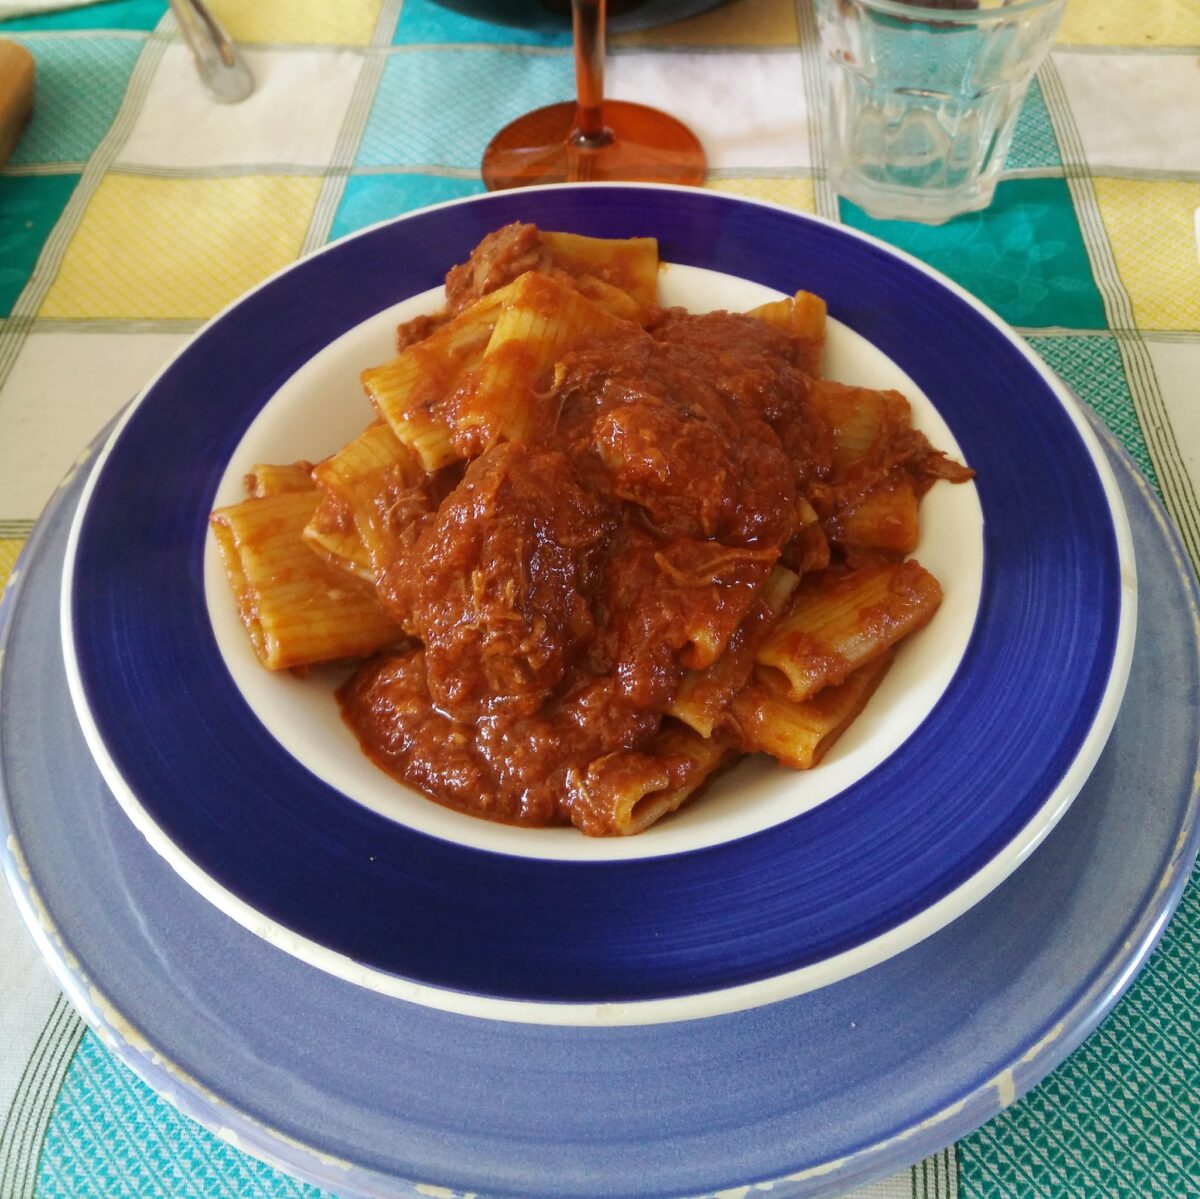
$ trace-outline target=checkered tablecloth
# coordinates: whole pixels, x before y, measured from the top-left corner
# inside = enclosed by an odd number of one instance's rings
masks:
[[[482,191],[477,165],[488,137],[510,117],[573,92],[568,31],[532,32],[477,21],[428,0],[209,0],[241,47],[258,86],[243,105],[215,106],[201,88],[164,0],[113,0],[81,6],[46,0],[0,0],[0,34],[27,46],[37,61],[36,115],[0,178],[0,582],[75,453],[208,317],[271,272],[335,237],[424,204]],[[709,187],[816,212],[886,238],[950,275],[1005,317],[1104,418],[1160,492],[1195,560],[1200,560],[1200,269],[1193,222],[1200,203],[1200,0],[1070,0],[1058,45],[1026,101],[1003,181],[990,210],[937,228],[878,222],[837,198],[826,184],[817,121],[821,90],[808,0],[732,0],[698,18],[612,39],[608,94],[668,108],[697,131],[710,157]],[[1046,1081],[982,1130],[901,1175],[857,1193],[864,1197],[1128,1197],[1200,1195],[1200,889],[1194,881],[1147,969],[1096,1033]],[[319,1192],[247,1157],[180,1115],[116,1061],[61,997],[0,895],[0,1199],[190,1199],[194,1196],[319,1196]]]

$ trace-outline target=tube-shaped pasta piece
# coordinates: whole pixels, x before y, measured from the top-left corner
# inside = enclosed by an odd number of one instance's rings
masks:
[[[587,277],[591,276],[628,294],[641,306],[654,305],[657,298],[657,281],[659,262],[657,240],[651,237],[620,239],[594,238],[571,233],[541,232],[541,242],[550,252],[554,263],[583,281],[585,292]]]
[[[406,484],[411,484],[424,472],[412,452],[405,447],[385,423],[377,421],[366,428],[360,435],[312,468],[312,477],[318,486],[334,490],[348,499],[359,490],[364,481],[371,487],[379,474],[395,466],[401,473]]]
[[[749,316],[790,333],[794,301],[792,297],[785,297],[780,299],[766,302],[747,311],[745,315]]]
[[[641,324],[646,323],[648,315],[652,310],[643,306],[629,293],[601,279],[588,275],[575,280],[577,288],[587,299],[611,315],[622,319]]]
[[[781,329],[797,339],[796,364],[813,377],[820,377],[825,340],[827,311],[825,302],[821,297],[799,290],[794,296],[767,302],[750,310],[746,314]]]
[[[907,399],[899,392],[874,390],[821,379],[810,388],[809,399],[828,419],[832,436],[834,468],[842,472],[880,448],[897,433],[911,427],[911,412]]]
[[[659,580],[656,585],[661,603],[670,602],[679,615],[679,662],[690,669],[703,669],[719,659],[742,622],[754,606],[775,565],[778,554],[774,548],[735,547],[682,538],[652,553]]]
[[[571,821],[589,836],[637,834],[679,807],[693,794],[733,755],[729,742],[720,737],[706,738],[679,724],[667,722],[646,751],[620,750],[600,757],[568,781]]]
[[[786,568],[776,566],[756,597],[755,605],[732,638],[725,652],[704,669],[690,670],[685,674],[667,711],[671,715],[704,737],[710,737],[732,698],[747,682],[754,668],[755,656],[762,641],[785,608],[799,581],[799,576]]]
[[[793,312],[793,330],[797,336],[823,348],[826,333],[827,313],[827,302],[820,296],[802,290],[795,293]]]
[[[721,659],[745,614],[744,610],[731,606],[727,609],[711,608],[706,612],[694,616],[687,625],[686,643],[678,655],[682,664],[693,669],[706,669]]]
[[[263,497],[285,492],[308,491],[313,488],[312,470],[314,465],[310,462],[301,460],[293,463],[283,464],[256,464],[245,477],[244,484],[247,495],[253,497]]]
[[[780,620],[758,654],[757,674],[769,681],[773,673],[786,680],[792,700],[803,701],[827,686],[841,684],[852,671],[877,657],[929,621],[939,605],[943,594],[937,580],[914,560],[865,568],[839,574],[825,574],[801,583],[789,612]]]
[[[377,421],[335,454],[319,463],[313,470],[313,478],[322,489],[334,496],[351,515],[355,532],[364,549],[368,578],[377,579],[385,566],[396,523],[404,514],[401,496],[425,480],[426,472],[416,454],[399,440],[387,424]]]
[[[527,272],[510,285],[472,386],[464,390],[455,410],[456,445],[471,455],[501,440],[525,441],[553,415],[548,409],[554,363],[585,339],[601,336],[625,323],[597,306],[567,284],[536,272]]]
[[[275,670],[364,655],[402,639],[402,633],[366,587],[323,562],[302,540],[301,533],[313,514],[322,494],[314,489],[251,499],[213,511],[210,520],[235,596],[239,611],[259,659],[270,669]]]
[[[786,687],[769,682],[752,682],[735,697],[732,704],[732,713],[741,738],[740,748],[746,752],[765,752],[793,769],[807,769],[817,764],[840,735],[860,713],[890,667],[893,654],[889,651],[853,671],[841,684],[827,688],[808,700],[797,702],[789,698]]]
[[[827,534],[810,502],[800,495],[797,499],[797,529],[788,551],[790,564],[800,576],[825,569],[830,563],[830,548]]]
[[[372,585],[377,578],[370,556],[355,526],[352,513],[339,497],[332,493],[323,492],[313,515],[300,535],[309,548],[333,567],[346,572]]]
[[[900,555],[911,553],[916,547],[919,534],[918,499],[910,479],[899,473],[887,476],[850,509],[839,513],[837,519],[837,541],[844,546],[877,550]]]
[[[490,293],[425,338],[407,347],[400,355],[386,363],[361,372],[363,387],[378,413],[391,428],[398,440],[415,452],[426,471],[432,472],[462,457],[450,441],[454,422],[446,404],[467,371],[481,361],[504,301],[514,284]]]

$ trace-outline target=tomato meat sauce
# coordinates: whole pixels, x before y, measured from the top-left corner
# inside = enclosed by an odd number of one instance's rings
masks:
[[[829,472],[829,428],[807,399],[808,385],[792,337],[750,317],[724,313],[695,316],[667,309],[646,331],[633,325],[565,358],[554,387],[557,420],[531,443],[499,443],[472,461],[438,507],[429,506],[389,564],[378,595],[421,646],[380,655],[362,666],[339,692],[345,717],[376,764],[452,807],[506,822],[537,826],[569,822],[580,795],[572,784],[591,762],[618,749],[641,750],[653,739],[685,671],[707,665],[749,613],[759,590],[798,532],[801,487]]]
[[[473,409],[470,390],[453,394],[445,409],[472,413],[465,425],[450,421],[455,452],[469,457],[386,499],[402,515],[374,584],[378,598],[409,639],[366,660],[338,692],[344,718],[377,765],[447,806],[498,821],[531,827],[572,823],[588,834],[615,831],[590,788],[600,778],[610,789],[653,776],[666,792],[708,775],[726,759],[756,749],[745,722],[774,701],[752,678],[757,656],[784,610],[777,579],[825,579],[817,594],[836,604],[838,578],[861,579],[881,562],[900,563],[916,544],[918,499],[939,477],[960,483],[973,475],[911,428],[908,402],[899,393],[867,391],[818,378],[820,343],[758,316],[662,309],[649,302],[634,257],[610,256],[600,278],[567,274],[535,227],[516,225],[497,231],[447,277],[447,308],[400,326],[397,346],[410,349],[484,296],[533,270],[602,295],[606,287],[637,291],[636,319],[616,319],[529,381],[538,416],[529,435],[506,441]],[[791,674],[834,686],[853,667],[801,629]],[[907,619],[904,572],[894,576],[880,619]],[[697,772],[686,751],[688,736],[718,749]],[[692,727],[670,715],[684,683]],[[913,602],[922,622],[935,607],[941,591]],[[937,582],[912,564],[927,590]]]

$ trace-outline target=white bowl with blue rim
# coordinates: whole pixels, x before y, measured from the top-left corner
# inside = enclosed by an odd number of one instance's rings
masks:
[[[877,241],[798,213],[700,190],[594,185],[495,194],[427,209],[352,236],[276,275],[209,323],[129,408],[89,478],[67,546],[62,621],[68,680],[81,726],[98,768],[129,818],[173,868],[213,905],[275,946],[325,972],[399,999],[452,1013],[540,1025],[623,1025],[694,1020],[777,1002],[874,967],[958,918],[1009,876],[1051,831],[1089,775],[1117,717],[1133,651],[1137,588],[1128,522],[1112,470],[1095,434],[1054,376],[999,319],[945,279]],[[930,439],[976,469],[972,485],[938,484],[924,500],[918,559],[940,579],[947,598],[931,625],[900,650],[897,665],[856,726],[818,769],[800,775],[757,760],[741,763],[697,801],[635,839],[593,841],[570,830],[499,827],[440,807],[375,770],[340,723],[326,670],[301,680],[259,669],[240,629],[206,525],[212,507],[237,498],[240,477],[253,461],[324,457],[372,419],[357,372],[389,355],[395,321],[435,306],[441,277],[488,232],[514,219],[596,236],[657,236],[667,301],[738,308],[803,288],[825,296],[832,319],[826,373],[849,382],[904,389]]]

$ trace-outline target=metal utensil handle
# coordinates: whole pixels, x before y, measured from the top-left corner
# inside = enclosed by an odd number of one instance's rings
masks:
[[[224,103],[236,103],[246,98],[253,91],[254,81],[234,43],[201,0],[169,0],[179,28],[192,53],[199,74],[203,82],[216,99]]]

